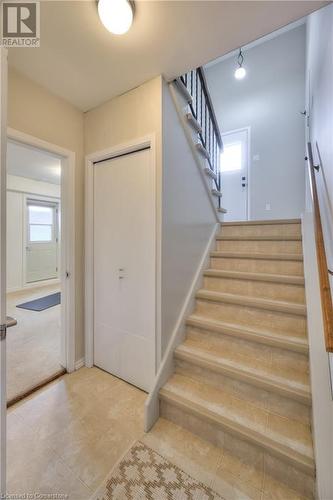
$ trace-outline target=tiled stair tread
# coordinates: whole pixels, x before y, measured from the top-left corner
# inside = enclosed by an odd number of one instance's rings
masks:
[[[304,286],[305,281],[304,277],[295,275],[295,276],[276,274],[253,272],[245,272],[233,271],[214,269],[208,269],[204,272],[204,276],[217,277],[234,279],[238,279],[260,281],[264,281],[274,283],[292,284],[297,285]]]
[[[302,304],[259,298],[236,294],[224,293],[203,289],[199,289],[196,295],[197,299],[200,299],[217,302],[221,302],[262,309],[287,313],[302,316],[306,316],[306,306]]]
[[[169,402],[186,408],[198,416],[214,424],[239,435],[255,444],[264,448],[271,452],[287,457],[300,466],[312,473],[314,469],[314,463],[310,427],[287,418],[269,414],[265,410],[261,410],[236,397],[221,395],[218,390],[198,381],[176,374],[167,383],[160,391],[161,398]]]
[[[277,236],[263,235],[255,235],[257,236],[249,235],[229,235],[224,236],[220,234],[216,237],[217,240],[234,241],[301,241],[303,237],[296,235],[287,235],[283,236],[279,235]]]
[[[301,223],[301,219],[270,219],[266,220],[262,220],[240,221],[230,221],[221,223],[222,226],[240,226],[245,225],[243,226],[262,225],[277,225],[292,224],[296,224],[300,225]]]
[[[187,319],[186,323],[191,326],[212,331],[245,339],[251,341],[283,348],[299,352],[306,353],[308,352],[308,343],[306,337],[297,336],[291,332],[286,332],[270,331],[253,327],[248,327],[241,324],[235,324],[216,320],[208,319],[203,316],[193,314]]]
[[[216,345],[210,350],[203,347],[203,345],[193,339],[187,339],[184,343],[177,347],[175,354],[176,358],[188,361],[224,374],[233,378],[239,378],[252,384],[269,389],[275,392],[296,398],[308,404],[311,403],[311,396],[307,371],[302,371],[295,369],[287,369],[281,370],[277,364],[271,365],[260,363],[254,364],[250,362],[249,357],[241,356],[235,351],[229,350],[224,352],[223,346],[220,351]]]
[[[237,252],[212,251],[210,256],[214,258],[224,258],[245,259],[249,259],[270,260],[299,261],[303,261],[303,257],[302,254],[287,253],[287,254],[283,253],[273,254],[269,253]]]

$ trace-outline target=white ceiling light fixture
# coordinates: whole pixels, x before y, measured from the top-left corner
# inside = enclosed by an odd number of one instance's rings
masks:
[[[128,0],[98,0],[98,11],[100,19],[105,28],[110,32],[118,35],[125,34],[130,28],[133,22],[134,12],[132,3]]]
[[[237,61],[239,67],[236,69],[234,74],[235,78],[239,80],[243,79],[246,75],[246,70],[243,66],[244,57],[242,51],[242,50],[240,47]]]

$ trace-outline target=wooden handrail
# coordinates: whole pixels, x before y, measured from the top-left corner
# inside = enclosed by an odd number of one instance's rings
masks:
[[[332,298],[329,279],[329,271],[327,263],[321,219],[319,202],[316,181],[315,170],[319,170],[319,165],[314,165],[313,158],[312,147],[309,141],[307,145],[309,174],[314,208],[315,230],[315,235],[319,276],[321,299],[326,351],[329,352],[333,352],[333,309]]]

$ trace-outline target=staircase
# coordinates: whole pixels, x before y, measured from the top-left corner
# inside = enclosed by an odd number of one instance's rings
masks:
[[[301,232],[300,220],[265,221],[223,223],[216,239],[216,250],[211,253],[210,268],[204,272],[202,289],[197,292],[195,310],[186,320],[186,340],[175,349],[175,372],[160,391],[160,415],[187,429],[230,453],[244,462],[262,457],[265,473],[307,498],[313,498],[315,468],[311,432],[311,397],[309,381],[308,351]]]

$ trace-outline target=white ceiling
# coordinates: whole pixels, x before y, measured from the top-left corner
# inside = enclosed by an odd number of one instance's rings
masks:
[[[16,143],[8,140],[7,147],[7,173],[9,174],[36,180],[59,185],[61,176],[61,161],[58,157],[34,148]]]
[[[327,3],[319,0],[273,1],[173,1],[135,1],[135,16],[133,26],[127,34],[120,36],[110,34],[99,21],[96,0],[61,1],[41,0],[41,48],[9,48],[9,60],[11,65],[33,80],[69,101],[81,110],[86,111],[117,95],[125,92],[160,74],[164,75],[168,80],[233,50],[300,18]]]

